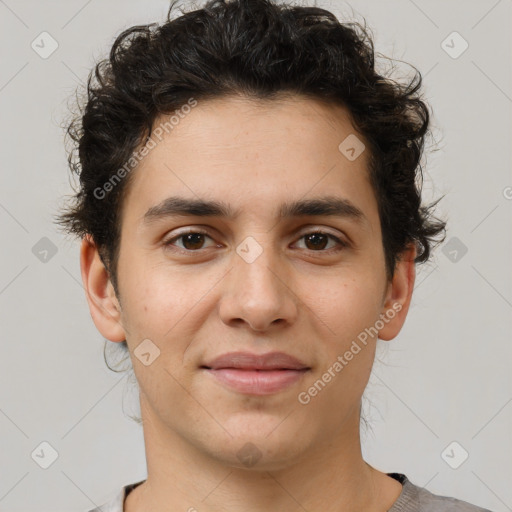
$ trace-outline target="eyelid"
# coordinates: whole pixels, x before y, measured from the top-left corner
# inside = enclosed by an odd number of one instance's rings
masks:
[[[164,238],[162,243],[165,245],[171,245],[171,241],[172,242],[188,234],[201,234],[207,236],[213,240],[213,238],[210,233],[202,228],[197,228],[191,227],[193,228],[186,228],[186,230],[175,233],[169,238]],[[189,252],[199,252],[197,251],[186,251]]]
[[[310,253],[318,253],[319,255],[326,254],[324,255],[334,254],[348,248],[352,246],[344,237],[337,234],[334,234],[329,231],[325,229],[319,228],[313,228],[301,233],[296,236],[297,242],[301,240],[306,236],[310,234],[320,234],[326,236],[332,240],[336,241],[337,246],[329,249],[318,250],[318,251],[313,250],[309,250]]]
[[[353,245],[351,240],[349,236],[342,231],[335,231],[331,228],[312,224],[298,230],[294,236],[296,238],[300,238],[308,234],[316,233],[320,233],[331,237],[335,239],[340,243],[348,247]]]

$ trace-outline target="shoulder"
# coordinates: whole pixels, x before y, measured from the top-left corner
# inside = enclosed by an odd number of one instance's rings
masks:
[[[388,475],[396,479],[402,484],[403,488],[402,492],[397,500],[388,512],[492,512],[487,509],[479,507],[462,500],[452,497],[438,495],[412,483],[406,476],[400,473],[388,473]]]
[[[120,491],[118,491],[113,495],[109,501],[100,506],[95,508],[86,512],[124,512],[124,504],[125,498],[129,493],[132,490],[138,485],[142,483],[144,480],[140,481],[123,486]]]

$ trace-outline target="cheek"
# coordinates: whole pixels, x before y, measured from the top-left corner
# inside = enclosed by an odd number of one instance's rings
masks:
[[[358,279],[352,278],[344,281],[340,280],[323,288],[329,293],[323,297],[311,295],[308,298],[308,305],[315,314],[312,318],[320,318],[319,325],[329,326],[322,331],[328,334],[321,340],[323,347],[323,356],[315,376],[309,385],[315,386],[315,382],[321,381],[327,383],[324,388],[318,383],[322,390],[312,402],[319,411],[329,410],[333,426],[344,420],[344,416],[350,408],[356,407],[369,379],[374,361],[376,345],[376,333],[372,329],[379,318],[381,289],[377,285],[379,279],[362,279],[359,275]]]
[[[208,293],[218,280],[219,276],[201,273],[191,267],[187,269],[179,269],[163,264],[154,265],[143,267],[144,261],[141,261],[139,267],[135,264],[131,267],[140,269],[122,277],[126,299],[123,305],[123,323],[128,331],[127,338],[133,351],[143,339],[149,339],[154,342],[160,351],[160,361],[166,360],[166,364],[169,369],[181,367],[184,354],[207,315],[211,304]]]
[[[360,272],[357,278],[353,277],[346,279],[330,280],[317,289],[310,289],[306,295],[308,308],[315,312],[315,316],[322,321],[336,341],[336,350],[355,339],[366,328],[372,326],[379,317],[381,305],[380,298],[383,292],[378,285],[379,280],[377,276],[362,278]]]
[[[127,298],[127,314],[132,322],[137,322],[140,327],[157,328],[159,324],[171,321],[186,309],[190,309],[190,304],[194,299],[194,287],[180,276],[178,272],[169,265],[160,264],[156,265],[149,264],[149,258],[139,257],[141,258],[126,258],[124,268],[128,269],[122,276],[125,294]]]

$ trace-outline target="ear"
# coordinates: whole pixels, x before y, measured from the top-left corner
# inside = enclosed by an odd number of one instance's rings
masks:
[[[388,284],[380,317],[384,323],[384,327],[380,329],[378,337],[383,340],[388,341],[396,337],[400,331],[405,322],[410,304],[416,276],[414,259],[417,253],[415,244],[412,244],[401,254],[395,268],[393,279]]]
[[[95,325],[104,338],[114,342],[120,342],[126,339],[125,331],[121,323],[121,310],[120,305],[116,296],[108,272],[100,258],[98,248],[89,235],[82,239],[80,254],[81,274],[91,315]]]

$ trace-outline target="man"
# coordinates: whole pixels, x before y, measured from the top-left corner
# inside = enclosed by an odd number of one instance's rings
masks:
[[[118,512],[173,511],[404,511],[485,510],[459,500],[435,495],[411,483],[403,473],[382,473],[362,459],[359,431],[361,398],[371,373],[377,339],[390,340],[398,335],[406,319],[414,284],[416,264],[427,261],[436,238],[445,228],[421,202],[419,162],[429,121],[428,108],[421,99],[419,73],[408,86],[387,80],[375,71],[372,42],[360,26],[339,23],[331,13],[322,9],[279,5],[266,0],[242,0],[230,2],[216,1],[157,27],[131,27],[117,38],[108,61],[98,64],[96,82],[91,77],[84,115],[69,129],[78,147],[78,160],[69,159],[81,182],[74,205],[59,220],[82,238],[81,259],[82,277],[93,321],[104,338],[127,347],[138,383],[148,470],[148,479],[124,487],[105,508]]]

